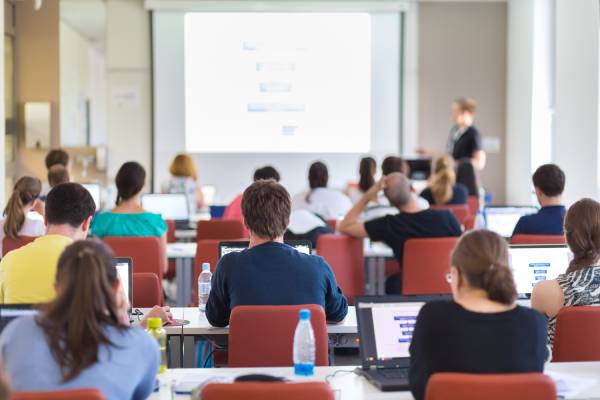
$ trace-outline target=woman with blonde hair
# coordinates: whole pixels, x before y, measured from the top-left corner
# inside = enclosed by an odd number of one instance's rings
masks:
[[[41,192],[42,185],[40,180],[36,178],[26,176],[19,179],[15,184],[11,195],[3,212],[3,218],[0,222],[0,254],[2,254],[2,242],[5,236],[15,240],[20,236],[32,236],[37,237],[45,234],[46,228],[42,216],[33,210],[37,203]]]
[[[195,162],[189,154],[180,153],[172,161],[169,170],[171,176],[162,189],[164,193],[182,193],[186,195],[188,199],[190,212],[194,213],[205,206],[203,193],[199,184]]]
[[[468,199],[468,189],[462,184],[456,182],[456,173],[454,167],[454,161],[448,155],[440,157],[436,160],[433,173],[430,180],[430,185],[420,195],[428,201],[430,205],[449,205],[466,204]]]

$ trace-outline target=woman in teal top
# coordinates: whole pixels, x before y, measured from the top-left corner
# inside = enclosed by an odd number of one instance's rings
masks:
[[[91,229],[93,234],[101,238],[108,236],[155,236],[160,238],[165,261],[164,265],[168,267],[166,260],[166,238],[167,226],[161,215],[148,212],[141,208],[140,195],[145,183],[146,172],[138,162],[126,162],[121,167],[116,176],[117,196],[116,207],[109,211],[97,215],[93,220]]]

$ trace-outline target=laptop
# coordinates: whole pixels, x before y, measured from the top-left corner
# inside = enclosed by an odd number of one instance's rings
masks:
[[[506,238],[511,238],[516,225],[520,218],[523,216],[536,213],[538,209],[532,206],[487,206],[484,210],[484,217],[487,229],[493,231]]]
[[[425,303],[434,300],[448,300],[451,296],[372,296],[355,298],[355,302],[360,346],[361,366],[357,371],[381,391],[398,391],[409,390],[408,370],[410,358],[409,349],[418,313]]]
[[[0,306],[0,334],[4,330],[9,323],[15,319],[23,316],[34,315],[38,314],[37,305],[29,304],[4,304]]]
[[[561,274],[565,273],[573,256],[567,245],[511,245],[509,248],[509,266],[511,267],[516,286],[517,292],[521,298],[529,298],[533,288],[539,281],[555,279]]]
[[[249,241],[229,241],[227,242],[219,242],[219,259],[225,255],[232,252],[239,252],[244,250],[249,247]],[[299,252],[310,255],[312,252],[312,246],[310,240],[288,240],[284,243],[294,248]]]
[[[133,286],[132,281],[133,267],[131,258],[125,258],[119,257],[117,258],[113,258],[113,262],[116,268],[117,272],[118,278],[125,293],[129,301],[129,312],[131,315],[131,306],[133,302]]]
[[[421,158],[417,159],[405,159],[408,165],[410,170],[409,179],[414,180],[426,180],[430,177],[431,173],[431,166],[432,160],[428,158]]]
[[[100,211],[100,196],[101,198],[100,191],[101,191],[100,186],[98,183],[84,183],[82,184],[81,184],[90,194],[94,201],[96,206],[96,211]]]
[[[186,195],[182,193],[176,194],[143,194],[141,198],[141,206],[147,211],[162,215],[163,219],[168,220],[173,220],[175,223],[176,229],[190,229],[190,213],[188,200]]]

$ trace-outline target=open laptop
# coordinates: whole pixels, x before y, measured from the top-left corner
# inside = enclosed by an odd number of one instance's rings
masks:
[[[410,358],[409,349],[417,316],[421,308],[426,302],[434,300],[448,300],[451,296],[372,296],[355,298],[355,300],[360,346],[361,366],[358,371],[364,376],[375,386],[382,391],[400,391],[409,389],[408,370]]]
[[[100,201],[101,197],[101,189],[99,184],[97,183],[84,183],[82,184],[81,184],[90,194],[94,201],[96,206],[96,211],[99,211],[101,207]]]
[[[37,305],[29,304],[4,304],[0,306],[0,334],[4,330],[9,323],[15,319],[23,316],[32,315],[38,314]]]
[[[432,160],[429,158],[419,158],[417,159],[405,159],[408,165],[410,170],[409,179],[414,180],[427,180],[431,174],[431,166]]]
[[[120,257],[116,258],[113,258],[113,262],[116,268],[118,277],[122,287],[129,301],[129,311],[131,314],[131,306],[133,302],[133,285],[132,281],[133,267],[131,258],[125,258]]]
[[[538,209],[532,206],[486,206],[484,210],[484,217],[487,229],[493,231],[506,238],[510,238],[519,219],[523,216],[536,213]]]
[[[569,249],[566,245],[511,245],[509,248],[509,265],[512,269],[517,291],[520,297],[530,298],[533,287],[540,281],[554,279],[559,275],[565,273],[573,256]]]
[[[182,193],[177,194],[143,194],[141,198],[141,206],[147,211],[154,213],[161,214],[164,220],[174,220],[175,222],[176,229],[190,229],[190,213],[188,200],[186,195]]]
[[[232,252],[239,252],[244,250],[249,247],[249,241],[228,241],[226,242],[219,242],[219,259],[225,255]],[[312,254],[312,246],[310,240],[289,240],[284,242],[298,251],[305,254]]]

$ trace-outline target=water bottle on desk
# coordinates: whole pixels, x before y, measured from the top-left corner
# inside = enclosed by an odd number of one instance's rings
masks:
[[[202,270],[198,278],[198,302],[200,311],[204,311],[208,300],[211,289],[211,284],[212,274],[210,270],[210,263],[202,263]]]
[[[300,376],[311,376],[314,374],[315,354],[315,339],[314,334],[310,320],[311,312],[307,309],[302,309],[299,313],[299,321],[294,334],[293,355],[295,375]]]

